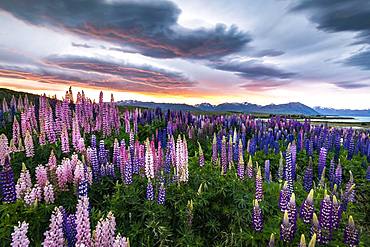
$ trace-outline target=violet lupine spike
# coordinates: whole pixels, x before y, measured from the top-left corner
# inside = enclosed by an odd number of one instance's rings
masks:
[[[263,227],[263,222],[262,211],[260,207],[259,208],[258,200],[253,200],[252,220],[252,225],[254,230],[258,232],[262,231]]]
[[[327,151],[325,147],[322,147],[320,150],[319,158],[318,169],[318,177],[320,178],[322,177],[322,173],[325,167],[326,167],[326,163]]]
[[[128,154],[126,162],[124,169],[124,183],[127,185],[132,184],[133,180],[133,175],[132,164],[130,152],[128,152]]]
[[[333,158],[330,163],[329,174],[329,179],[331,188],[333,188],[334,184],[335,174],[335,163]]]
[[[63,215],[63,230],[66,237],[68,247],[74,247],[76,242],[76,218],[74,214],[69,214],[64,210],[62,211]]]
[[[295,194],[293,193],[292,193],[289,201],[287,205],[287,209],[290,222],[293,226],[293,227],[294,233],[296,229],[297,211],[295,198]]]
[[[353,175],[351,171],[349,171],[350,175],[350,178],[346,185],[346,192],[344,192],[348,194],[348,201],[350,202],[354,202],[355,200],[355,192],[354,187],[351,191],[350,189],[354,184],[354,180]]]
[[[225,174],[227,173],[228,166],[227,157],[226,140],[225,136],[222,137],[221,148],[221,165],[222,173]]]
[[[289,218],[287,209],[284,214],[283,220],[281,225],[280,226],[280,239],[284,242],[289,243],[293,240],[294,234],[294,225],[291,224]]]
[[[334,183],[337,184],[337,185],[339,188],[342,182],[342,169],[341,164],[339,159],[339,161],[335,172],[335,176]]]
[[[286,180],[280,192],[279,201],[279,207],[282,212],[283,212],[287,209],[287,205],[290,199],[291,195],[291,194],[288,188],[288,184]]]
[[[89,201],[88,197],[81,197],[78,201],[76,212],[76,246],[82,246],[80,245],[88,246],[92,246],[91,235],[90,221],[89,212]]]
[[[49,227],[49,228],[44,234],[45,238],[42,244],[43,246],[48,247],[55,247],[64,246],[65,241],[64,237],[63,226],[63,220],[62,207],[56,207],[54,210],[53,214],[51,216]]]
[[[349,201],[351,191],[355,188],[355,184],[354,184],[348,189],[346,189],[344,193],[343,193],[341,198],[342,202],[341,206],[343,210],[344,211],[348,210],[347,209],[348,204],[350,200]]]
[[[150,201],[153,201],[154,199],[154,190],[153,185],[149,177],[148,180],[146,191],[146,199]]]
[[[312,157],[309,158],[309,163],[305,171],[303,182],[303,186],[304,188],[307,192],[311,190],[313,185],[313,172],[312,161]]]
[[[198,141],[199,151],[199,158],[198,163],[199,161],[199,166],[202,167],[204,166],[205,162],[203,151],[201,146],[199,142]]]
[[[0,172],[0,186],[2,194],[2,201],[6,203],[12,203],[16,201],[16,191],[14,179],[14,175],[13,170],[10,163],[10,159],[8,155],[5,157],[4,166],[3,164],[2,169]]]
[[[14,226],[14,230],[12,234],[11,233],[12,238],[11,247],[28,247],[30,243],[30,242],[27,236],[28,228],[29,224],[24,221],[21,223],[22,222],[18,222],[18,226]]]
[[[250,154],[249,159],[247,166],[247,172],[246,170],[248,178],[251,178],[249,179],[253,178],[253,166],[252,157]]]
[[[333,225],[332,226],[333,205],[329,195],[328,196],[325,190],[325,194],[324,198],[321,203],[320,210],[320,217],[319,219],[321,234],[319,234],[319,242],[323,244],[328,244],[331,239],[332,235],[332,231]]]
[[[217,140],[216,133],[214,133],[214,135],[212,145],[212,162],[215,166],[216,165],[218,157],[217,144]]]
[[[290,147],[290,151],[292,160],[292,177],[294,181],[296,178],[296,157],[297,149],[294,139]]]
[[[291,193],[295,192],[294,191],[293,179],[292,166],[292,158],[289,145],[288,144],[288,149],[286,155],[286,165],[285,174],[285,178],[288,184],[287,183],[289,191]]]
[[[158,198],[157,203],[160,205],[164,205],[166,200],[166,189],[164,185],[164,183],[161,183],[158,194]]]
[[[354,221],[352,216],[350,214],[349,219],[344,231],[344,243],[351,247],[354,247],[359,245],[359,232],[355,225]]]
[[[303,222],[307,224],[311,223],[314,211],[314,209],[313,196],[314,192],[312,188],[306,199],[302,204],[301,208],[300,209],[300,217],[302,218]]]
[[[333,229],[338,229],[341,219],[342,211],[341,206],[337,200],[336,196],[334,194],[333,196],[333,206],[332,219],[332,223]]]
[[[270,175],[271,177],[270,170],[270,162],[271,161],[267,160],[265,162],[264,173],[265,171],[265,180],[268,182],[266,183],[270,183]]]
[[[259,201],[261,201],[263,197],[262,179],[261,170],[259,166],[258,165],[257,163],[257,173],[255,183],[256,188],[255,195],[255,199]]]
[[[316,213],[313,213],[313,215],[311,225],[310,231],[311,237],[315,234],[317,235],[315,236],[319,236],[321,235],[321,231],[318,219]]]

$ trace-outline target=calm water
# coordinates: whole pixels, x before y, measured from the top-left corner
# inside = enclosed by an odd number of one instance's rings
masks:
[[[321,119],[311,119],[311,121],[331,122],[335,122],[352,123],[357,123],[366,122],[370,122],[370,117],[356,116],[342,116],[345,117],[350,117],[354,119],[345,119],[339,118]]]

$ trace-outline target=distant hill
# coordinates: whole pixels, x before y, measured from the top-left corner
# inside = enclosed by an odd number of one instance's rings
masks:
[[[301,103],[295,102],[284,104],[280,104],[276,105],[274,104],[263,106],[246,102],[242,103],[223,103],[218,105],[214,105],[207,103],[198,104],[194,106],[183,104],[160,103],[150,102],[145,102],[129,100],[130,101],[122,101],[118,102],[118,105],[125,106],[132,106],[150,108],[158,108],[175,110],[190,111],[197,111],[220,112],[229,112],[252,113],[279,114],[294,115],[319,115],[319,113],[313,109]]]
[[[339,116],[365,116],[369,117],[370,115],[370,109],[364,110],[359,110],[343,109],[339,109],[320,107],[314,107],[314,111],[315,110],[322,115]]]

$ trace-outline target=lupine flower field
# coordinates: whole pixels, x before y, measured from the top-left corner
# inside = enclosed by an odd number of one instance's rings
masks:
[[[102,91],[99,102],[93,102],[82,91],[74,98],[70,89],[61,101],[43,96],[30,98],[26,95],[3,98],[0,114],[0,199],[0,246],[24,247],[31,246],[84,246],[88,247],[170,246],[370,246],[370,129],[339,128],[311,124],[310,120],[298,121],[285,116],[274,116],[263,121],[249,114],[216,113],[212,114],[138,108],[125,108],[117,106],[112,95],[110,102],[104,102]]]

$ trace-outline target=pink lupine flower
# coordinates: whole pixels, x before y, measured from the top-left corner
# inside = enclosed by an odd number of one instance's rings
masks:
[[[55,200],[54,191],[52,184],[47,183],[43,189],[44,195],[44,199],[47,205],[48,204],[54,203]]]
[[[66,154],[70,152],[69,144],[69,140],[67,128],[64,124],[62,128],[61,138],[61,142],[62,148],[61,146],[62,152]]]
[[[0,137],[0,163],[3,164],[5,160],[5,157],[9,154],[8,139],[5,134],[1,134]]]
[[[25,137],[25,141],[24,139],[25,145],[26,157],[33,157],[34,155],[34,146],[32,136],[29,131],[27,131]]]
[[[31,177],[29,171],[26,167],[24,163],[22,163],[22,170],[19,178],[15,187],[16,189],[17,200],[18,199],[23,199],[24,196],[27,191],[31,189],[32,185]]]
[[[80,246],[83,245],[89,247],[93,246],[92,245],[90,226],[89,209],[88,211],[89,204],[89,200],[87,196],[82,196],[78,201],[76,213],[76,232],[77,230],[76,239],[76,246]]]
[[[98,223],[94,232],[94,246],[99,247],[110,247],[114,245],[115,239],[115,235],[116,225],[115,218],[111,212],[109,212],[107,218],[105,219],[100,219]]]
[[[42,165],[38,165],[36,168],[35,172],[36,174],[36,180],[38,184],[42,187],[44,187],[48,181],[48,177],[46,167]]]
[[[30,206],[34,204],[36,200],[36,194],[34,189],[30,189],[27,191],[26,192],[24,196],[24,201],[26,205]]]
[[[63,224],[63,220],[62,207],[56,207],[54,210],[53,214],[51,216],[49,227],[49,228],[44,234],[45,238],[42,244],[45,247],[57,247],[64,246],[65,238],[64,240]]]
[[[14,226],[14,230],[12,234],[12,238],[11,247],[28,247],[30,243],[30,242],[27,236],[28,228],[28,223],[24,222],[20,223],[22,222],[18,222],[18,226]]]
[[[145,173],[148,179],[149,178],[154,179],[154,159],[152,150],[149,144],[149,140],[146,141],[145,159]]]
[[[21,138],[19,122],[17,120],[16,116],[14,116],[13,124],[12,129],[13,130],[12,134],[12,138],[14,142],[15,145],[18,145],[19,141],[20,137]]]
[[[125,237],[121,237],[121,236],[122,235],[118,234],[115,239],[115,241],[113,247],[128,247],[130,246],[129,241],[130,240]]]
[[[47,166],[48,170],[51,174],[54,174],[56,170],[57,166],[57,162],[56,157],[53,150],[51,150],[51,151],[48,162],[46,166]]]

